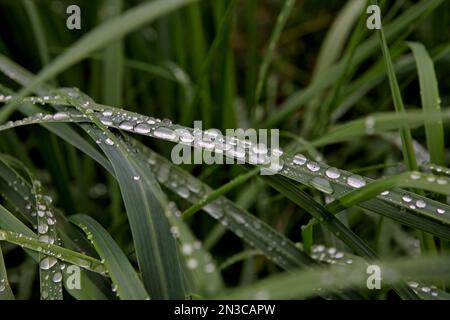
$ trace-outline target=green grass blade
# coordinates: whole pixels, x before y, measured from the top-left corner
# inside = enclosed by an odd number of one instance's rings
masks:
[[[293,274],[275,275],[250,286],[246,288],[238,289],[230,294],[218,297],[220,299],[303,299],[316,296],[316,288],[319,287],[325,292],[341,287],[365,289],[367,285],[367,265],[362,265],[357,264],[344,267],[338,265],[328,268],[317,268],[304,271],[299,271]],[[426,280],[435,280],[444,279],[449,283],[448,262],[448,257],[431,257],[433,258],[410,259],[403,259],[379,264],[382,276],[382,287],[387,282],[398,283],[411,278],[423,278]]]
[[[388,77],[394,106],[397,113],[404,114],[405,110],[398,82],[396,76],[395,71],[386,39],[383,29],[384,28],[380,28],[377,32],[379,36],[379,40],[381,47]],[[410,129],[407,127],[403,127],[400,131],[402,142],[402,150],[405,162],[408,170],[412,171],[417,170],[417,163],[412,141],[412,137]],[[377,0],[371,2],[377,6]]]
[[[141,4],[129,10],[117,17],[109,20],[88,33],[79,40],[40,72],[36,76],[29,84],[20,91],[19,96],[24,96],[32,91],[42,83],[50,79],[56,75],[84,58],[90,53],[98,49],[115,40],[123,37],[127,34],[152,21],[159,17],[197,0],[159,0]],[[0,122],[4,122],[14,110],[17,105],[13,102],[0,111]]]
[[[0,300],[14,300],[14,295],[9,284],[9,283],[5,266],[2,251],[0,246]]]
[[[258,72],[257,83],[255,91],[255,106],[259,103],[268,71],[270,66],[275,49],[281,34],[292,11],[295,4],[295,0],[285,0],[283,4],[282,8],[279,14],[274,28],[270,37],[268,47],[261,64]]]
[[[284,194],[291,200],[309,213],[328,229],[332,233],[357,253],[371,261],[378,259],[374,251],[357,235],[336,218],[334,215],[303,191],[298,188],[292,181],[282,177],[267,176],[263,179],[277,190]],[[414,299],[415,295],[409,288],[402,284],[393,287],[400,296],[405,299]]]
[[[70,220],[81,228],[90,238],[99,255],[104,261],[105,266],[112,280],[118,295],[121,299],[130,300],[143,300],[148,298],[148,294],[145,289],[138,275],[123,252],[114,240],[100,224],[89,216],[78,214],[70,217]]]
[[[422,105],[423,112],[426,114],[440,112],[441,110],[440,106],[441,102],[439,94],[439,90],[435,72],[434,64],[425,48],[422,44],[414,42],[409,42],[408,44],[412,51],[416,61],[419,79]],[[430,123],[425,123],[425,129],[427,142],[427,146],[430,154],[430,158],[431,162],[440,165],[445,165],[445,157],[444,153],[445,149],[444,138],[444,133],[442,121],[438,121]]]

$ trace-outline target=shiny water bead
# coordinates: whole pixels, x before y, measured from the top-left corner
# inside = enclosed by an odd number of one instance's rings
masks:
[[[445,211],[446,210],[440,208],[436,209],[436,211],[437,213],[442,215],[443,213],[444,215]]]
[[[284,153],[282,149],[278,148],[275,148],[271,149],[272,156],[273,154],[275,157],[279,157],[283,155],[283,153]]]
[[[57,272],[53,275],[52,280],[55,283],[60,283],[62,280],[62,274],[61,272]]]
[[[325,173],[328,178],[333,179],[337,179],[341,176],[341,172],[337,168],[333,167],[329,167],[326,171]]]
[[[425,201],[421,199],[416,201],[416,206],[419,208],[425,208],[427,206]]]
[[[306,163],[307,159],[303,154],[298,154],[293,157],[292,162],[297,165],[304,165]]]
[[[366,185],[366,182],[361,176],[357,175],[352,175],[347,178],[347,184],[352,187],[356,188],[360,188]]]
[[[385,191],[384,191],[380,194],[383,196],[385,196],[389,195],[390,192],[387,190]]]
[[[137,125],[133,128],[134,133],[135,132],[141,134],[146,134],[150,132],[152,128],[149,124],[143,123],[141,123]]]
[[[319,177],[314,177],[310,182],[311,186],[322,192],[329,194],[332,194],[334,191],[329,181],[323,178]]]
[[[120,129],[127,130],[127,131],[132,130],[134,125],[133,124],[132,122],[128,121],[124,121],[120,123],[119,126]]]
[[[47,270],[53,267],[57,263],[57,259],[53,257],[46,257],[40,261],[40,268],[43,270]]]
[[[177,136],[174,130],[171,129],[166,127],[157,127],[159,128],[155,129],[154,134],[156,137],[167,140],[171,140],[172,141],[177,139]]]
[[[403,201],[408,203],[412,201],[412,199],[410,195],[406,194],[402,196],[402,199]]]
[[[320,170],[320,165],[316,162],[312,161],[308,161],[306,165],[309,170],[313,172],[316,172]]]
[[[113,146],[114,145],[114,141],[112,139],[108,138],[105,140],[105,144],[110,145],[108,146]]]
[[[58,112],[54,114],[53,117],[54,120],[65,120],[70,119],[70,118],[69,114],[68,114],[64,112]]]
[[[266,155],[267,153],[267,148],[266,144],[260,143],[258,143],[252,147],[252,152],[258,155]]]

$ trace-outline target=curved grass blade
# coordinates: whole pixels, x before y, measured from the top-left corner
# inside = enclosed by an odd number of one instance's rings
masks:
[[[378,260],[378,259],[375,253],[363,240],[340,221],[330,212],[307,194],[301,190],[290,180],[284,177],[265,176],[264,180],[277,190],[285,195],[291,200],[305,210],[326,227],[326,228],[358,254],[370,260]],[[415,294],[404,284],[393,285],[393,288],[403,299],[412,299],[416,298]]]
[[[141,4],[133,8],[114,18],[110,19],[85,35],[51,63],[39,72],[26,87],[20,90],[18,96],[22,97],[31,92],[38,86],[87,56],[90,53],[117,39],[124,37],[125,35],[154,20],[187,4],[198,0],[159,0]],[[0,122],[4,122],[18,105],[13,102],[4,107],[0,112]]]
[[[90,125],[84,125],[86,132],[96,141],[103,141],[100,146],[112,163],[120,187],[130,223],[133,236],[138,263],[143,276],[145,286],[151,297],[156,299],[173,298],[185,298],[179,265],[179,261],[174,240],[169,231],[169,227],[165,212],[167,210],[164,196],[153,176],[146,171],[141,162],[137,161],[122,142],[109,132],[101,122],[90,114],[88,107],[93,101],[83,96],[77,91],[68,91],[66,98],[100,128]]]
[[[283,4],[282,8],[279,14],[274,28],[270,37],[269,44],[260,67],[259,69],[256,88],[255,91],[255,104],[256,106],[259,102],[263,88],[273,55],[277,44],[283,29],[285,26],[290,14],[292,11],[295,4],[295,0],[285,0]]]
[[[362,270],[368,266],[367,262],[360,257],[344,252],[339,251],[332,247],[326,247],[320,244],[312,246],[312,252],[311,257],[318,262],[330,265],[339,265],[344,267],[357,265]],[[450,294],[433,286],[428,285],[422,282],[416,281],[417,278],[407,278],[407,283],[412,290],[423,300],[447,300],[450,298]]]
[[[36,228],[36,217],[32,214],[37,212],[37,208],[34,199],[34,195],[32,191],[32,187],[29,182],[16,172],[12,167],[19,168],[23,173],[29,170],[15,159],[5,155],[1,155],[0,160],[0,190],[7,204],[16,210],[22,217]],[[89,299],[106,299],[106,295],[102,292],[105,280],[102,276],[91,273],[81,270],[81,285],[83,290],[72,289],[66,286],[66,290],[75,298],[84,300]],[[51,210],[56,218],[56,226],[58,233],[66,247],[73,250],[91,253],[90,247],[85,244],[82,237],[71,228],[65,220],[65,217],[53,208]],[[16,218],[12,214],[8,214],[0,218],[0,226],[6,229],[32,237],[36,235]],[[27,251],[36,262],[39,262],[38,254],[32,251]],[[51,241],[50,237],[42,238],[42,240]],[[61,269],[66,276],[67,268]],[[75,243],[73,239],[79,240]],[[107,293],[109,295],[109,287]],[[2,182],[9,181],[10,183]]]
[[[439,90],[437,81],[433,62],[425,48],[421,43],[409,42],[408,44],[412,51],[416,61],[420,86],[422,106],[424,114],[440,112],[441,108],[440,107],[441,102],[439,94]],[[438,165],[445,165],[445,157],[444,153],[445,149],[444,137],[444,133],[442,121],[437,121],[430,123],[425,123],[425,129],[427,142],[427,146],[430,154],[430,161]]]
[[[2,251],[0,246],[0,300],[14,300],[14,295],[9,284],[9,283],[5,266]]]
[[[340,288],[346,287],[357,288],[366,288],[367,282],[367,266],[361,266],[356,264],[343,267],[338,265],[327,268],[317,268],[296,272],[292,274],[275,275],[268,278],[246,288],[238,289],[227,295],[219,296],[218,299],[301,299],[313,297],[317,295],[317,288],[321,288],[320,292],[326,292]],[[433,280],[444,279],[448,282],[450,281],[449,274],[448,257],[424,257],[420,259],[404,259],[386,263],[379,264],[383,278],[383,282],[399,283],[409,278],[415,278],[419,277],[429,281]]]
[[[376,197],[381,194],[388,195],[390,189],[394,188],[405,187],[425,190],[446,195],[450,195],[450,183],[449,179],[442,177],[437,177],[433,175],[425,174],[418,172],[406,172],[398,175],[382,178],[372,182],[361,188],[347,193],[333,202],[327,205],[327,207],[331,212],[336,213],[345,209]],[[414,208],[426,208],[428,200],[420,199],[413,202],[409,195],[405,194],[403,197],[403,202],[410,202]]]
[[[51,198],[43,193],[41,183],[32,177],[31,176],[36,206],[36,210],[35,214],[37,219],[37,228],[39,235],[39,241],[52,244],[55,243],[61,246],[55,226],[56,221],[51,208]],[[40,282],[41,300],[62,300],[63,296],[62,289],[62,285],[63,277],[59,261],[40,252],[39,255],[40,266],[39,270],[40,276]],[[47,264],[46,262],[51,260],[55,263]]]
[[[389,217],[402,223],[446,239],[450,239],[450,230],[448,226],[450,219],[450,208],[446,205],[403,190],[394,189],[390,191],[389,195],[380,195],[375,199],[360,204],[360,206]],[[292,156],[286,156],[282,157],[283,166],[278,173],[293,180],[314,188],[322,192],[330,194],[337,198],[354,189],[363,186],[372,181],[346,171],[337,169],[324,164],[309,160],[302,153]],[[194,130],[157,119],[122,110],[118,112],[113,108],[91,103],[92,109],[97,111],[97,116],[103,124],[123,130],[145,135],[186,145],[202,148],[201,141],[197,139],[198,135]],[[406,193],[415,201],[422,200],[428,203],[427,208],[417,208],[401,199]],[[188,141],[179,138],[182,134],[194,138]],[[59,90],[59,96],[64,95],[66,90]],[[220,152],[221,145],[216,146]],[[227,153],[227,156],[234,156]],[[393,122],[389,121],[389,125]]]
[[[118,296],[122,299],[129,300],[143,300],[149,298],[147,293],[138,275],[123,252],[114,240],[104,228],[97,222],[89,216],[79,214],[70,217],[70,221],[74,223],[82,229],[91,240],[99,255],[102,259],[109,274],[112,280]]]
[[[224,286],[222,277],[216,265],[211,256],[191,231],[186,223],[181,218],[181,213],[175,203],[171,202],[169,205],[171,211],[168,217],[169,221],[172,225],[171,230],[173,235],[179,240],[180,250],[184,257],[185,264],[193,279],[195,293],[203,297],[211,297],[216,295],[223,291]]]
[[[0,240],[6,241],[10,243],[18,245],[24,248],[29,249],[37,253],[43,252],[50,257],[40,262],[40,266],[54,265],[58,259],[85,269],[94,272],[105,275],[107,271],[102,262],[96,259],[62,247],[51,244],[45,244],[33,237],[26,236],[22,234],[4,230],[0,230]],[[0,213],[4,213],[5,208],[0,205]]]

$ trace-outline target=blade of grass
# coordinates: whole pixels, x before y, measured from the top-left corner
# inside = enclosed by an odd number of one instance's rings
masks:
[[[14,295],[9,284],[7,273],[4,262],[2,251],[0,245],[0,300],[14,300]]]
[[[117,295],[122,299],[129,300],[143,300],[149,298],[147,293],[138,275],[123,252],[114,240],[104,228],[96,221],[92,218],[86,215],[77,214],[70,217],[70,221],[74,223],[82,229],[91,240],[99,255],[104,261],[105,266],[114,284],[117,291]]]
[[[51,63],[39,72],[27,86],[20,90],[18,96],[22,97],[31,92],[41,84],[84,58],[90,53],[117,39],[124,37],[125,35],[154,20],[159,17],[169,13],[189,3],[197,1],[198,0],[159,0],[141,4],[129,10],[117,17],[107,21],[85,35]],[[0,122],[4,122],[14,110],[18,106],[13,102],[3,108],[0,112]]]
[[[420,87],[422,106],[423,111],[425,114],[437,112],[441,112],[440,103],[439,90],[435,72],[434,64],[425,48],[422,44],[414,42],[409,42],[408,45],[412,51],[416,61]],[[442,121],[425,123],[425,129],[428,149],[430,154],[430,158],[431,162],[441,166],[445,164],[445,153],[444,133]]]

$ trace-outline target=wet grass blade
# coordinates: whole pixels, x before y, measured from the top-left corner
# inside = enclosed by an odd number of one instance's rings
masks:
[[[366,288],[367,284],[367,265],[351,265],[345,267],[339,266],[335,266],[328,268],[317,268],[304,271],[299,271],[293,274],[275,275],[250,286],[246,288],[238,289],[227,295],[217,297],[220,299],[303,299],[316,296],[317,292],[315,288],[320,287],[324,293],[337,288],[347,287],[350,288]],[[419,277],[429,281],[443,279],[450,282],[448,263],[448,257],[435,257],[431,258],[411,259],[405,259],[379,264],[383,278],[382,287],[385,282],[400,283],[406,279]]]
[[[41,84],[55,76],[59,73],[86,57],[90,53],[98,49],[115,40],[123,37],[127,34],[152,21],[159,17],[197,0],[159,0],[141,4],[125,12],[116,18],[112,18],[88,33],[43,69],[36,76],[26,87],[22,89],[18,95],[22,97],[31,92]],[[17,106],[14,101],[0,111],[0,123],[7,119]]]
[[[419,80],[422,105],[423,112],[426,114],[431,113],[437,113],[441,111],[441,102],[439,94],[439,90],[433,62],[424,46],[420,43],[410,42],[408,44],[412,51],[416,62]],[[426,123],[425,128],[428,149],[430,154],[430,161],[438,165],[445,165],[445,150],[444,133],[442,120],[439,121]]]
[[[14,295],[9,284],[9,283],[5,266],[2,251],[0,246],[0,300],[14,300]]]
[[[268,176],[263,178],[270,185],[283,194],[310,214],[328,229],[332,233],[358,254],[364,257],[370,261],[378,260],[378,258],[373,250],[357,235],[336,218],[334,215],[303,191],[298,188],[299,187],[292,182],[284,177]],[[415,294],[404,284],[392,286],[398,294],[404,299],[412,299],[416,298]]]
[[[78,215],[70,216],[70,221],[74,223],[82,229],[91,240],[99,255],[104,262],[106,268],[111,278],[118,296],[122,299],[129,300],[143,300],[148,298],[148,294],[145,289],[138,275],[123,252],[114,240],[100,224],[92,218],[86,215]]]
[[[282,8],[278,16],[277,21],[270,37],[268,47],[258,72],[257,83],[255,91],[255,106],[259,103],[268,71],[270,66],[275,49],[281,34],[292,11],[295,4],[295,0],[285,0],[283,4]]]

